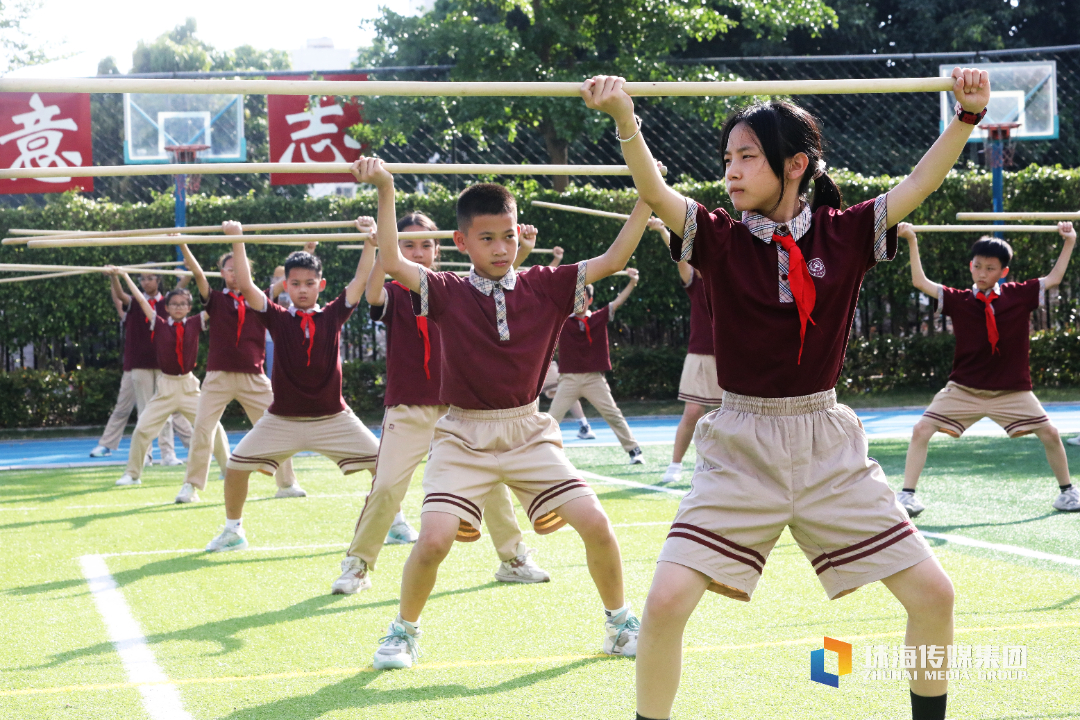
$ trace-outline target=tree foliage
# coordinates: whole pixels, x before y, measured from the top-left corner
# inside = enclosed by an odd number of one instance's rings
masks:
[[[39,64],[49,60],[48,50],[27,33],[23,24],[41,5],[40,0],[19,0],[15,2],[5,2],[0,0],[0,55],[3,59],[0,71],[7,71],[29,65]]]

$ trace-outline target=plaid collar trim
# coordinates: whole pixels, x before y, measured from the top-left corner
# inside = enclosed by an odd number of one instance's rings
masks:
[[[785,223],[776,222],[758,213],[749,211],[744,212],[741,221],[754,236],[767,243],[771,243],[774,232],[779,229],[781,233],[786,229],[796,242],[809,230],[812,218],[809,206],[804,203],[800,212],[791,220]]]
[[[490,296],[497,284],[506,290],[512,291],[516,287],[517,273],[511,266],[507,273],[497,281],[482,277],[477,274],[474,268],[470,268],[469,281],[472,286],[485,295]]]

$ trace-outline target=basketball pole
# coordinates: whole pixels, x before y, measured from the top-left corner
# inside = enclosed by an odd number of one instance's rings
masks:
[[[1012,129],[1019,127],[1019,123],[1006,122],[984,126],[987,131],[987,160],[992,172],[993,213],[1003,213],[1003,179],[1004,157],[1004,145],[1009,136]],[[994,225],[1004,225],[1004,220],[996,219]],[[994,232],[994,237],[1002,238],[1003,234],[999,231]]]

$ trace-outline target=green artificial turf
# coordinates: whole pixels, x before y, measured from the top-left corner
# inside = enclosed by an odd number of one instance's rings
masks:
[[[488,539],[454,546],[423,616],[422,659],[412,671],[375,672],[371,656],[396,610],[399,581],[409,546],[387,546],[380,556],[372,590],[351,596],[328,595],[370,481],[367,472],[345,477],[323,458],[297,458],[297,471],[310,495],[305,499],[272,500],[273,480],[254,475],[244,523],[253,549],[216,556],[200,552],[224,522],[220,482],[211,482],[200,504],[171,505],[183,477],[183,468],[150,468],[140,488],[113,488],[117,468],[3,473],[0,477],[0,541],[6,560],[0,572],[0,718],[148,718],[138,688],[130,684],[80,569],[80,555],[154,552],[111,556],[105,561],[162,670],[176,686],[185,709],[196,720],[395,718],[633,718],[634,662],[601,656],[602,611],[586,567],[581,542],[569,528],[544,537],[525,535],[553,582],[529,587],[494,582],[498,560]],[[752,604],[743,604],[708,593],[687,627],[684,678],[675,709],[679,718],[909,718],[906,682],[866,678],[866,651],[875,645],[901,645],[904,611],[880,583],[833,602],[827,600],[805,558],[786,532],[773,552]],[[1027,646],[1026,680],[959,680],[950,687],[950,719],[1080,718],[1076,676],[1080,641],[1080,567],[936,541],[936,553],[957,586],[957,643]],[[923,529],[1080,559],[1078,517],[1051,510],[1055,486],[1037,439],[935,439],[919,493],[928,507],[917,523]],[[594,483],[622,545],[628,601],[640,613],[657,555],[680,498],[637,487]],[[646,447],[647,465],[627,467],[620,448],[572,448],[570,457],[579,467],[601,475],[653,485],[667,464],[671,446]],[[809,681],[809,656],[826,635],[854,644],[854,671],[833,688]],[[906,442],[871,442],[871,453],[899,488]],[[408,518],[418,519],[421,468],[403,505]],[[688,490],[690,471],[675,489]]]

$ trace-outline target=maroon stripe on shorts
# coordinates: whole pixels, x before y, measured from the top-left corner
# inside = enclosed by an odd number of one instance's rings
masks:
[[[816,573],[819,575],[829,568],[833,568],[850,563],[881,551],[898,542],[904,538],[915,533],[915,527],[908,527],[907,529],[891,538],[863,552],[839,559],[834,559],[831,555],[827,562],[816,568]],[[846,550],[841,554],[847,554]]]
[[[431,500],[438,500],[442,498],[450,498],[468,506],[464,508],[471,511],[478,519],[482,514],[478,506],[466,498],[448,493],[437,492],[426,495],[424,501],[425,503]]]
[[[956,430],[961,434],[967,429],[960,422],[939,414],[930,412],[924,412],[924,416],[938,421],[951,427]]]
[[[699,537],[683,532],[673,530],[668,533],[667,539],[680,538],[690,540],[729,558],[747,565],[760,574],[763,570],[763,566],[751,560],[731,552],[722,547],[709,542]]]
[[[833,553],[825,552],[810,562],[815,565],[823,560],[835,558],[866,546],[880,541],[897,531],[906,526],[910,526],[910,522],[906,520],[872,537]]]
[[[579,488],[589,488],[588,484],[582,481],[577,481],[572,484],[568,485],[564,483],[557,492],[545,491],[545,494],[548,493],[541,504],[541,506],[556,497],[566,492]],[[536,500],[539,500],[539,495],[535,501],[530,504],[530,510],[529,515],[531,521],[535,519],[532,516],[532,510],[536,505]]]
[[[425,505],[430,502],[436,503],[449,504],[458,507],[476,519],[474,526],[478,526],[482,521],[482,517],[469,508],[466,504],[471,505],[468,500],[443,493],[438,493],[427,496],[421,504]],[[441,495],[445,497],[433,497],[433,495]]]
[[[698,404],[711,405],[720,404],[723,399],[715,398],[703,398],[679,392],[678,397],[679,400],[694,402]]]
[[[280,465],[276,462],[267,458],[263,458],[240,456],[234,453],[230,455],[230,460],[235,460],[239,463],[246,464],[264,464],[272,466],[276,470]]]
[[[758,560],[761,565],[764,565],[766,561],[764,557],[757,552],[750,548],[742,546],[719,535],[699,527],[683,523],[672,523],[671,530],[679,529],[693,531],[712,539],[733,549],[750,555]]]
[[[563,488],[568,489],[572,487],[589,487],[580,479],[571,479],[553,486],[538,494],[530,504],[527,513],[531,518],[535,508],[548,500],[552,493],[559,494],[563,493]]]
[[[1039,417],[1029,418],[1022,419],[1005,426],[1004,430],[1008,433],[1017,428],[1026,425],[1032,425],[1050,421],[1047,415],[1044,415]]]
[[[368,463],[377,460],[377,455],[370,455],[366,456],[345,458],[337,461],[339,468],[344,464],[361,463]]]

